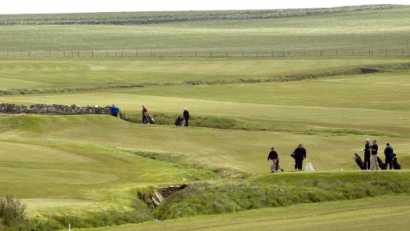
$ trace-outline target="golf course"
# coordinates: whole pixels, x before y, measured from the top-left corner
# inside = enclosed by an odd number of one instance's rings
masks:
[[[388,5],[369,6],[287,10],[109,13],[21,15],[0,15],[0,103],[27,106],[38,104],[102,107],[115,105],[121,110],[121,118],[105,114],[28,113],[0,112],[0,231],[46,231],[63,230],[94,231],[180,231],[185,230],[222,231],[253,230],[310,231],[409,230],[410,208],[410,6]],[[366,139],[378,141],[380,158],[384,161],[386,142],[391,144],[401,166],[400,170],[361,171],[353,159],[354,152],[362,157]],[[291,154],[300,143],[307,149],[306,162],[315,170],[296,172]],[[272,173],[267,156],[273,145],[279,155],[281,172]],[[22,216],[13,220],[4,205],[7,198],[20,207]],[[175,126],[175,120],[186,108],[191,113],[190,126]],[[155,124],[143,124],[140,119],[143,104],[154,119]]]

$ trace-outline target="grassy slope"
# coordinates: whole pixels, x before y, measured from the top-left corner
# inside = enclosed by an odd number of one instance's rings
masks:
[[[356,73],[359,67],[406,63],[410,60],[406,58],[375,58],[371,59],[359,58],[341,58],[293,59],[263,59],[241,58],[234,59],[212,58],[205,58],[191,59],[187,58],[167,59],[151,58],[153,59],[81,59],[77,60],[67,59],[54,60],[49,59],[41,60],[0,60],[0,79],[2,83],[0,90],[15,89],[51,89],[78,88],[96,88],[118,86],[163,84],[167,83],[176,84],[201,81],[205,82],[253,80],[279,80],[284,76],[299,76],[314,75],[326,73],[330,74],[339,73]]]
[[[395,146],[405,167],[410,163],[408,136],[410,129],[408,105],[408,70],[395,71],[389,73],[360,76],[347,75],[311,81],[279,83],[218,85],[210,86],[159,86],[121,90],[91,91],[79,94],[56,94],[1,97],[1,102],[103,104],[117,103],[124,109],[133,114],[144,103],[155,112],[176,113],[186,104],[195,115],[209,115],[238,119],[251,129],[267,128],[274,131],[223,130],[204,128],[178,129],[166,126],[145,127],[102,116],[0,116],[0,158],[1,184],[0,195],[11,194],[26,199],[31,213],[57,211],[64,211],[68,208],[80,210],[100,210],[108,207],[129,208],[133,199],[132,189],[147,185],[191,181],[199,179],[214,179],[214,174],[206,170],[186,168],[170,163],[142,158],[132,153],[142,151],[154,152],[163,160],[203,166],[213,169],[226,168],[257,175],[264,174],[269,168],[264,156],[271,145],[275,145],[281,153],[282,166],[287,170],[292,168],[292,161],[288,155],[297,143],[304,142],[309,150],[309,158],[319,170],[355,169],[350,155],[361,150],[362,141],[369,136],[378,138],[380,142],[391,141]],[[382,11],[365,11],[358,13],[243,21],[216,21],[162,24],[138,26],[20,26],[0,27],[0,49],[41,50],[61,48],[89,49],[150,48],[172,51],[176,48],[188,49],[267,48],[281,49],[306,47],[311,48],[375,47],[380,48],[405,47],[408,39],[409,7]],[[284,75],[327,73],[349,70],[353,67],[390,63],[407,63],[408,59],[389,58],[381,59],[258,59],[126,59],[1,60],[0,65],[1,89],[32,89],[99,88],[124,85],[143,84],[183,83],[187,81],[239,81],[243,79],[276,79]]]
[[[139,24],[162,23],[180,21],[205,21],[218,19],[223,20],[241,19],[243,20],[269,18],[277,18],[293,16],[303,16],[315,14],[316,15],[334,13],[357,12],[368,10],[378,10],[399,8],[404,6],[396,5],[364,5],[362,6],[352,6],[329,8],[305,9],[289,9],[267,10],[262,10],[206,11],[189,11],[145,12],[117,12],[95,13],[52,14],[34,14],[0,15],[0,24],[10,25],[27,24],[31,24],[35,25],[42,24],[112,24],[116,25],[121,24]]]
[[[141,104],[146,104],[154,112],[178,113],[183,106],[188,106],[195,115],[215,115],[236,118],[246,119],[245,123],[258,122],[266,128],[270,128],[289,131],[294,130],[299,131],[327,129],[353,129],[362,130],[362,134],[382,133],[393,136],[407,136],[409,130],[407,117],[408,111],[408,103],[406,99],[408,81],[407,72],[376,74],[361,76],[343,76],[331,79],[263,84],[247,84],[200,86],[177,86],[153,87],[74,94],[66,94],[30,96],[22,96],[0,97],[3,102],[32,103],[53,103],[102,105],[116,103],[124,110],[136,113]],[[314,91],[314,96],[310,93]]]
[[[317,204],[304,204],[284,208],[266,209],[262,209],[225,215],[211,216],[204,216],[165,221],[166,222],[151,222],[138,225],[129,225],[96,229],[91,229],[94,231],[135,231],[142,230],[147,231],[164,230],[164,228],[171,231],[184,230],[224,231],[233,230],[247,230],[251,229],[256,231],[281,230],[291,231],[330,230],[352,230],[350,231],[369,230],[380,231],[388,229],[403,231],[407,230],[410,224],[407,218],[410,214],[409,196],[390,196],[357,200],[338,202],[328,202]]]
[[[134,189],[150,185],[192,181],[192,180],[213,178],[214,174],[204,170],[197,170],[189,168],[181,168],[173,164],[142,158],[133,154],[116,149],[114,144],[109,145],[102,142],[93,144],[82,137],[68,139],[61,135],[51,137],[52,131],[69,136],[65,128],[70,127],[74,130],[88,131],[88,136],[102,133],[108,129],[112,131],[119,122],[108,117],[104,118],[96,117],[58,117],[24,116],[8,117],[0,116],[0,136],[2,148],[0,152],[0,169],[2,173],[0,178],[1,186],[0,195],[12,195],[25,199],[31,216],[59,211],[67,213],[78,210],[78,213],[103,211],[109,209],[115,208],[119,211],[130,210],[135,198]]]
[[[0,27],[0,49],[23,50],[74,49],[133,49],[137,48],[146,49],[164,49],[170,52],[176,52],[172,49],[210,49],[244,48],[251,49],[274,49],[278,50],[293,48],[321,49],[330,48],[406,48],[409,38],[409,7],[381,10],[367,10],[359,12],[351,12],[297,17],[251,20],[227,20],[169,23],[145,25],[125,26],[99,25],[33,26],[12,26]]]
[[[38,130],[33,133],[21,126],[16,130],[4,132],[2,136],[4,141],[35,142],[51,142],[72,143],[81,145],[90,144],[110,148],[118,148],[136,151],[144,151],[160,153],[164,156],[178,157],[183,158],[184,162],[200,164],[210,168],[230,168],[253,174],[266,173],[268,166],[265,157],[268,147],[273,143],[278,149],[282,155],[282,165],[287,170],[291,169],[292,163],[289,155],[298,141],[303,141],[309,149],[310,157],[318,169],[326,170],[339,169],[356,169],[351,159],[352,153],[361,149],[361,142],[365,137],[360,135],[340,136],[307,135],[299,134],[259,131],[223,130],[204,128],[180,129],[164,126],[146,127],[119,121],[115,122],[110,118],[95,116],[82,118],[78,117],[44,117],[40,120],[38,116],[18,117],[14,123],[23,123],[27,120],[34,120]],[[407,160],[408,147],[405,139],[393,138],[394,143],[397,147],[403,161]],[[164,171],[156,172],[159,167],[151,171],[160,174]]]

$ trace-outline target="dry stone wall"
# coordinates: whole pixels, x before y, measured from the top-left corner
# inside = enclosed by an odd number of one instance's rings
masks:
[[[28,105],[21,105],[5,103],[0,103],[0,113],[17,114],[25,113],[38,114],[58,114],[65,115],[88,114],[110,114],[110,106],[106,106],[102,107],[98,106],[88,106],[70,105],[48,104],[37,104],[26,106]]]

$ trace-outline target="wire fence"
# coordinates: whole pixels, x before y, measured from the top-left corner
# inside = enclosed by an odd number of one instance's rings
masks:
[[[108,50],[96,49],[77,49],[33,50],[18,51],[14,50],[0,50],[0,58],[45,58],[49,57],[62,58],[101,58],[108,57],[112,58],[129,57],[217,57],[290,57],[346,57],[350,56],[363,57],[410,57],[410,48],[398,48],[382,49],[378,48],[358,49],[346,49],[299,49],[287,50],[265,49],[254,50],[246,49],[231,49],[227,50],[215,49],[200,49],[196,50],[188,49],[183,50],[173,49],[112,49]]]

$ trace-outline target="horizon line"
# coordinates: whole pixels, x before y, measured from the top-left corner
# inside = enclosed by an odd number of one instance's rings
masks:
[[[326,9],[338,8],[359,7],[383,6],[388,7],[386,6],[398,7],[410,7],[410,4],[360,4],[356,5],[345,5],[335,6],[313,7],[305,7],[297,8],[299,7],[279,8],[265,8],[243,9],[206,9],[196,10],[198,9],[186,10],[183,9],[179,10],[134,10],[126,11],[128,10],[120,11],[89,11],[67,12],[49,12],[27,13],[0,13],[0,16],[5,16],[28,15],[53,15],[76,14],[87,14],[110,13],[145,13],[180,12],[197,12],[216,11],[220,12],[229,11],[272,11],[279,10],[277,11],[284,10],[303,10]]]

